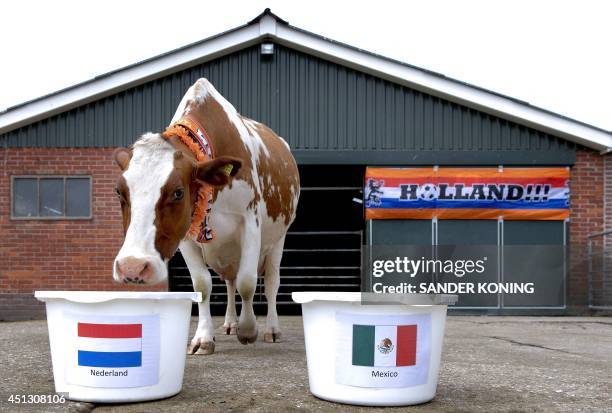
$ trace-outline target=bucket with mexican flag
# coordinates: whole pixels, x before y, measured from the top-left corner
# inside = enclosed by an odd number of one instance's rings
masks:
[[[402,296],[398,301],[388,300],[374,304],[370,300],[362,301],[361,293],[315,292],[297,292],[292,295],[294,301],[302,304],[310,389],[315,396],[328,400],[353,404],[387,406],[417,404],[433,399],[436,391],[441,354],[447,305],[456,302],[456,296],[429,295],[423,296]]]

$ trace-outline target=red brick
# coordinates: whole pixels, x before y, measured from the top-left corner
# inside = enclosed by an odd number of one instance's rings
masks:
[[[588,297],[587,268],[588,258],[586,254],[587,246],[587,236],[604,230],[604,216],[610,213],[604,209],[612,206],[606,207],[605,199],[611,195],[605,195],[604,189],[606,182],[612,182],[606,178],[605,158],[595,151],[584,148],[578,148],[576,152],[576,161],[571,170],[571,221],[569,226],[570,242],[570,263],[568,274],[569,307],[573,312],[584,313],[587,309]],[[612,171],[610,171],[607,177],[612,179]],[[597,240],[596,245],[601,244],[601,240]],[[606,162],[612,164],[612,160]],[[612,169],[611,165],[608,169]]]

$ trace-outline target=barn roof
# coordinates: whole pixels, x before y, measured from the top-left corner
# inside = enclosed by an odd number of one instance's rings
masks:
[[[264,41],[271,41],[408,87],[543,131],[602,152],[612,151],[612,133],[599,128],[532,105],[526,102],[447,77],[443,75],[369,52],[292,26],[267,9],[262,13],[244,25],[197,42],[99,76],[89,80],[21,104],[11,107],[0,113],[0,134],[7,132],[50,116],[200,63],[208,61]]]

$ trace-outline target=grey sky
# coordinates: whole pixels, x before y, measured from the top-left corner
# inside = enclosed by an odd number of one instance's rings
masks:
[[[362,1],[220,1],[86,1],[13,1],[1,5],[2,23],[0,27],[0,110],[8,107],[246,23],[267,7],[294,26],[514,97],[608,130],[612,130],[612,55],[609,50],[612,39],[612,2],[600,1]]]

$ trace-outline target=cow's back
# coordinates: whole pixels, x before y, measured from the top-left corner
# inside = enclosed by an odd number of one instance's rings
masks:
[[[257,140],[258,145],[245,145],[249,150],[242,154],[250,156],[250,162],[245,162],[249,167],[243,169],[230,185],[222,188],[215,192],[214,201],[211,213],[211,223],[218,236],[213,242],[204,246],[206,260],[211,267],[231,280],[238,270],[238,264],[244,248],[249,248],[246,244],[258,239],[260,243],[258,262],[259,273],[263,270],[265,259],[277,243],[283,240],[288,229],[295,217],[300,191],[300,185],[298,169],[294,158],[290,151],[288,144],[268,127],[258,122],[240,117],[249,135],[246,139]],[[244,230],[243,225],[255,222],[247,236],[240,237]],[[251,148],[257,148],[256,152]]]
[[[268,127],[262,124],[245,118],[246,124],[257,132],[263,144],[256,162],[257,175],[259,180],[262,199],[266,214],[262,214],[273,221],[279,221],[287,227],[293,222],[299,196],[300,186],[298,169],[295,160],[290,151],[288,144]]]

